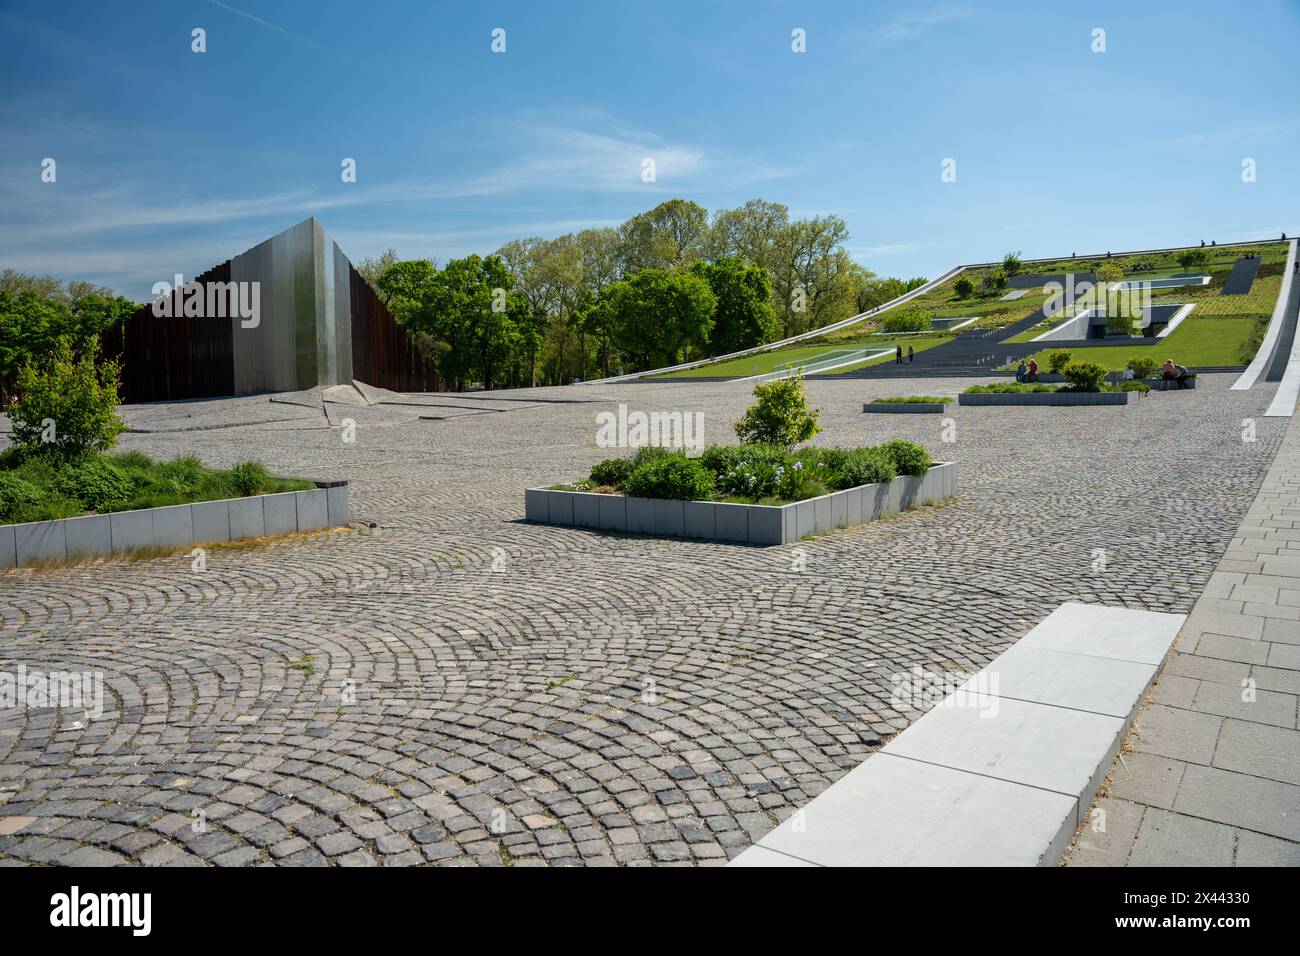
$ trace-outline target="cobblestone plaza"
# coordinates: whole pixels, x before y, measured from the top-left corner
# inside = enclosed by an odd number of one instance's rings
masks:
[[[1202,374],[1196,391],[1154,393],[1126,407],[950,408],[950,415],[862,415],[864,400],[908,391],[897,382],[808,382],[809,400],[822,409],[821,445],[857,445],[908,437],[960,467],[957,499],[791,545],[765,548],[613,534],[524,523],[522,489],[577,478],[610,452],[596,447],[597,414],[625,403],[633,410],[703,412],[707,442],[726,442],[751,393],[746,384],[694,383],[572,387],[483,395],[394,395],[381,405],[322,405],[313,394],[127,407],[122,447],[164,457],[190,453],[217,467],[257,456],[278,474],[350,481],[352,528],[211,550],[201,572],[188,553],[0,572],[0,667],[102,672],[110,699],[100,720],[64,710],[0,709],[0,863],[585,865],[720,864],[739,853],[920,715],[893,693],[913,665],[940,673],[976,671],[1066,600],[1189,613],[1249,508],[1290,420],[1261,417],[1271,390],[1229,391],[1233,375]],[[970,381],[926,379],[914,391],[952,396]]]

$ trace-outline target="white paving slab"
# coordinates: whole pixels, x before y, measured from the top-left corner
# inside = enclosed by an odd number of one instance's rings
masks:
[[[1067,602],[1021,639],[1017,646],[1022,646],[1159,665],[1186,617],[1181,615]]]
[[[823,866],[1026,866],[1055,864],[1075,828],[1076,800],[1060,794],[881,753],[869,758],[762,839],[757,846]],[[766,865],[763,858],[748,858],[752,848],[739,855],[730,865]]]
[[[1025,646],[1021,641],[995,659],[981,673],[986,676],[972,679],[961,688],[967,693],[995,693],[1002,697],[1107,715],[1128,719],[1156,672],[1156,665]]]
[[[1127,722],[1122,718],[999,697],[983,697],[977,706],[972,700],[952,707],[947,701],[933,709],[883,748],[885,753],[1057,792],[1075,798],[1087,791],[1089,796],[1108,768]]]

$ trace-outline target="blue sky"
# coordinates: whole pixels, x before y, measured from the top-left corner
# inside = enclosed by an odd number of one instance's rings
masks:
[[[934,276],[954,263],[994,258],[1013,248],[1029,256],[1263,237],[1300,231],[1300,99],[1293,74],[1300,45],[1300,1],[1260,0],[1246,8],[1190,0],[1104,3],[822,2],[401,2],[134,0],[59,3],[0,0],[0,267],[100,281],[143,301],[154,281],[200,271],[313,214],[355,262],[393,246],[404,257],[487,253],[508,239],[615,223],[674,195],[693,199],[712,211],[756,197],[787,203],[796,216],[835,212],[850,223],[852,255],[879,274]],[[343,157],[357,160],[357,183],[339,180]],[[207,30],[207,53],[191,53],[192,28]],[[39,179],[44,157],[57,160],[57,183]],[[506,53],[491,53],[491,30],[506,30]],[[657,182],[641,181],[641,160],[656,159]],[[806,30],[807,53],[790,51],[794,28]],[[944,159],[956,159],[957,182],[940,181]],[[1092,52],[1094,27],[1106,30],[1106,53]],[[1257,182],[1241,182],[1245,158],[1256,160]]]

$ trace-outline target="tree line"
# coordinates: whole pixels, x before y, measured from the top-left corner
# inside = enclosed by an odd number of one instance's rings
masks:
[[[139,307],[137,303],[106,288],[82,281],[63,282],[52,276],[33,276],[6,269],[0,275],[0,400],[6,407],[15,394],[18,370],[31,359],[54,354],[61,340],[67,340],[78,353],[97,341],[102,331],[123,320]]]
[[[793,220],[786,205],[759,200],[713,214],[690,200],[671,199],[614,227],[588,229],[549,239],[537,237],[509,241],[488,256],[471,255],[440,266],[429,260],[401,261],[393,249],[357,267],[433,360],[448,389],[553,384],[652,368],[728,353],[804,332],[868,310],[925,282],[879,277],[852,260],[845,248],[847,224],[834,214]]]

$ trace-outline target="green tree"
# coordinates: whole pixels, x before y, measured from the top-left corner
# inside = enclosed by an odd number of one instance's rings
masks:
[[[1022,261],[1020,251],[1010,251],[1005,256],[1002,263],[1002,267],[1008,276],[1014,276],[1021,272],[1022,268]]]
[[[675,364],[690,347],[704,347],[713,326],[713,316],[717,301],[707,281],[693,273],[647,269],[607,288],[603,296],[608,311],[605,316],[613,342],[639,369]]]
[[[107,361],[98,364],[98,340],[93,338],[75,355],[71,338],[63,337],[56,341],[49,352],[27,361],[17,373],[18,398],[11,404],[8,413],[13,425],[13,444],[28,453],[50,450],[68,458],[106,450],[116,444],[117,436],[127,427],[116,411],[120,370],[116,363]]]
[[[786,335],[797,334],[849,315],[856,304],[853,284],[849,282],[854,264],[842,245],[848,238],[847,224],[836,215],[793,221],[782,233],[777,242],[776,263],[772,275],[777,311]]]
[[[1208,268],[1212,260],[1212,256],[1209,250],[1204,248],[1193,248],[1186,250],[1179,254],[1178,261],[1182,268],[1189,271],[1201,271]]]
[[[969,298],[974,293],[974,284],[969,277],[962,275],[957,280],[954,285],[954,290],[958,298],[963,299]]]
[[[780,445],[788,448],[800,442],[809,440],[822,430],[818,420],[821,409],[810,409],[807,404],[802,377],[796,375],[770,382],[756,384],[754,390],[756,402],[747,409],[744,415],[735,425],[735,431],[741,442]]]
[[[697,263],[691,271],[706,280],[717,301],[713,317],[713,327],[709,337],[709,348],[712,354],[721,355],[766,343],[778,338],[779,326],[771,301],[771,281],[762,266],[747,264],[738,258],[726,257],[712,263]]]
[[[368,257],[356,266],[357,271],[377,292],[379,279],[387,270],[401,261],[395,249],[389,248],[377,257]]]
[[[621,256],[624,274],[630,274],[645,269],[668,269],[688,267],[703,256],[705,237],[708,225],[707,210],[692,201],[680,199],[670,199],[624,223],[619,229]]]

